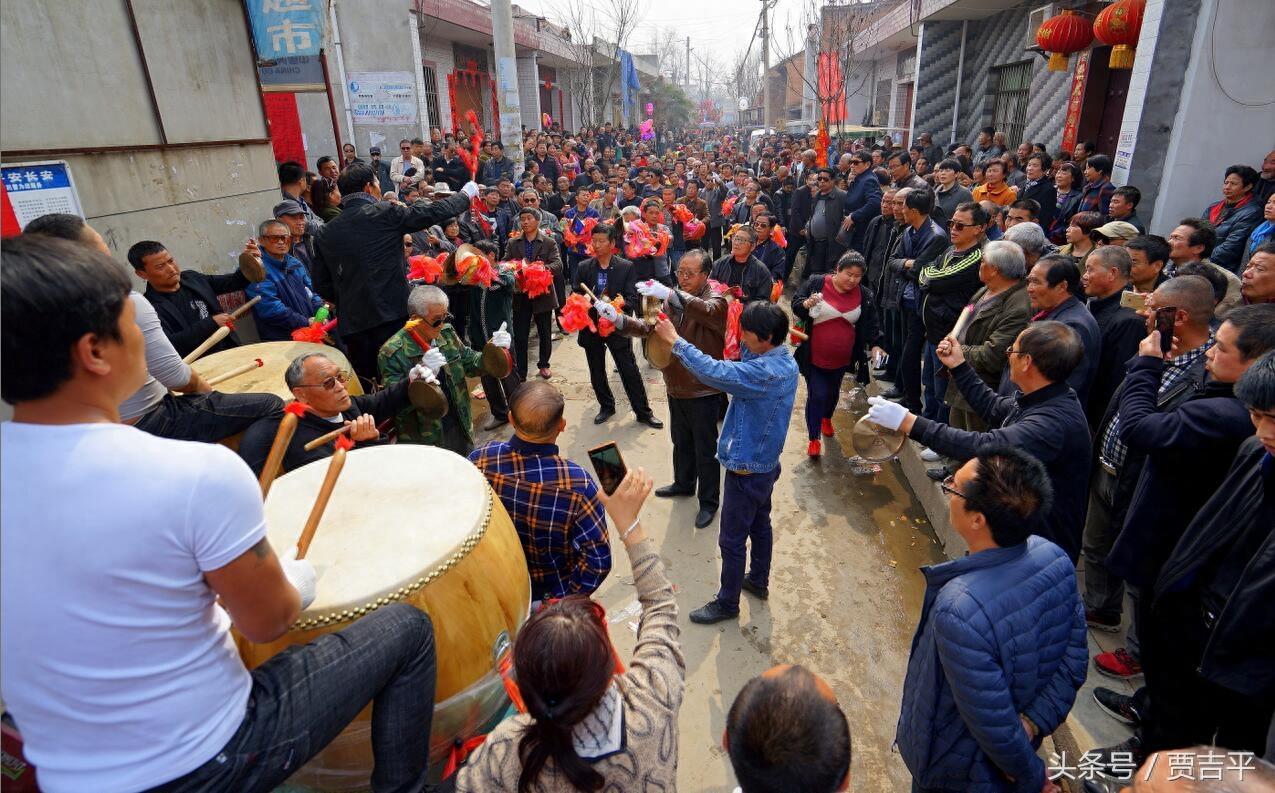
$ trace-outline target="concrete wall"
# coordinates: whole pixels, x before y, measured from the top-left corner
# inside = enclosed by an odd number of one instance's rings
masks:
[[[124,0],[31,0],[0,5],[0,89],[5,97],[0,129],[6,164],[46,159],[67,159],[88,221],[100,231],[120,260],[132,242],[156,238],[168,246],[183,267],[210,273],[232,271],[235,257],[257,222],[267,217],[278,195],[272,151],[266,135],[245,20],[239,0],[134,0],[138,29],[156,95],[158,118],[148,96],[142,53],[135,44]],[[85,153],[84,147],[144,147],[137,150]],[[240,143],[171,147],[215,140]],[[161,122],[170,146],[162,145]]]
[[[1155,232],[1163,234],[1181,217],[1200,215],[1207,205],[1219,199],[1224,168],[1244,162],[1260,169],[1262,159],[1275,145],[1275,97],[1270,80],[1259,76],[1270,71],[1269,32],[1275,29],[1275,5],[1266,0],[1200,0],[1197,25],[1182,25],[1176,0],[1171,16],[1160,16],[1166,0],[1150,0],[1145,13],[1160,23],[1152,63],[1144,65],[1143,46],[1139,47],[1133,78],[1144,87],[1137,98],[1138,121],[1128,181],[1146,191],[1150,185],[1156,205],[1150,215],[1140,212]],[[1189,46],[1190,60],[1177,79],[1166,61],[1178,60],[1185,46]],[[1127,123],[1136,98],[1132,85],[1125,117]],[[1141,45],[1147,43],[1148,27],[1144,27]]]
[[[918,75],[950,75],[943,79],[920,79],[917,84],[915,110],[912,122],[913,137],[924,132],[930,133],[935,143],[945,147],[953,141],[953,125],[958,81],[956,77],[961,59],[962,30],[968,23],[961,21],[927,22],[923,23],[917,69]]]
[[[447,75],[455,69],[454,54],[451,42],[427,35],[423,30],[421,36],[423,59],[431,62],[435,65],[438,93],[438,107],[441,118],[433,125],[445,130],[450,130],[452,125],[451,110],[447,90]]]
[[[529,129],[534,130],[541,128],[540,83],[538,63],[537,58],[534,54],[516,58],[518,88],[519,92],[521,124]],[[556,107],[543,109],[557,120],[558,113]]]
[[[403,72],[415,77],[421,65],[414,60],[412,38],[417,35],[415,16],[409,13],[410,5],[393,0],[338,0],[335,5],[335,14],[340,33],[346,83],[355,72]],[[360,124],[356,118],[353,128],[356,148],[360,156],[366,158],[370,145],[380,145],[386,159],[398,155],[397,144],[400,139],[422,136],[427,132],[418,112],[412,124]],[[329,57],[329,67],[338,113],[341,117],[342,137],[347,138],[349,131],[345,116],[348,89],[341,84],[335,57]],[[315,157],[329,152],[311,150],[311,166]]]

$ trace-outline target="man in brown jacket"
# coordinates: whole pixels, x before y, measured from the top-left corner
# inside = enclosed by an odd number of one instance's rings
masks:
[[[544,294],[532,298],[522,292],[515,293],[512,304],[514,349],[516,368],[521,379],[525,381],[528,369],[529,336],[531,324],[534,318],[538,335],[538,368],[540,377],[547,379],[551,377],[550,360],[552,349],[552,331],[554,311],[558,306],[557,295],[554,287]],[[524,259],[529,262],[542,261],[553,274],[555,283],[564,276],[557,239],[540,229],[541,211],[531,206],[524,206],[519,215],[520,231],[507,242],[505,256],[510,259]]]
[[[655,489],[656,496],[667,498],[698,494],[699,508],[695,521],[696,528],[704,528],[712,522],[719,505],[721,471],[716,457],[718,421],[721,403],[721,392],[698,381],[674,355],[663,373],[669,397],[670,427],[673,444],[674,483]],[[684,254],[676,269],[678,289],[670,289],[657,282],[638,284],[639,291],[663,299],[666,312],[680,336],[700,350],[718,360],[722,359],[728,306],[724,297],[714,293],[708,284],[711,265],[708,252],[702,249],[691,249]],[[638,318],[626,317],[620,330],[627,335],[646,338],[653,330]]]

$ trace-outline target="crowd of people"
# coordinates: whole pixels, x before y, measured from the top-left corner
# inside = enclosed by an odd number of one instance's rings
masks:
[[[609,124],[577,131],[525,131],[521,173],[498,140],[473,130],[405,140],[388,162],[378,148],[278,166],[280,198],[226,276],[183,269],[162,241],[135,241],[125,255],[142,293],[93,227],[75,215],[44,215],[3,246],[3,396],[15,413],[3,427],[3,696],[45,790],[272,790],[372,702],[373,790],[424,790],[437,663],[431,616],[397,603],[247,671],[228,631],[262,643],[282,636],[323,586],[310,562],[270,549],[257,480],[279,458],[285,472],[332,455],[333,445],[311,443],[342,427],[354,445],[429,444],[469,457],[511,515],[530,571],[532,612],[512,648],[521,711],[502,722],[443,785],[464,791],[642,790],[675,788],[685,672],[673,585],[639,515],[648,496],[697,499],[696,529],[719,522],[720,590],[688,618],[703,625],[738,619],[741,596],[767,600],[775,535],[770,506],[802,379],[808,457],[822,457],[847,375],[873,388],[868,419],[915,441],[969,554],[923,569],[926,590],[902,692],[896,742],[917,791],[1056,791],[1039,748],[1069,714],[1088,671],[1145,684],[1132,697],[1099,686],[1093,698],[1136,734],[1096,753],[1095,768],[1113,780],[1152,774],[1165,751],[1248,751],[1250,779],[1271,783],[1275,743],[1275,255],[1275,150],[1260,165],[1226,168],[1219,199],[1169,228],[1147,229],[1137,186],[1111,184],[1112,160],[1085,142],[1065,153],[982,129],[973,145],[785,135],[666,130],[656,140]],[[782,664],[755,677],[734,697],[722,742],[743,793],[844,790],[851,782],[851,727],[831,689],[811,667]],[[555,343],[573,335],[584,350],[600,426],[618,413],[608,367],[615,368],[636,421],[660,431],[638,355],[662,370],[674,480],[657,488],[641,467],[604,489],[560,448],[566,400],[552,379]],[[213,354],[246,344],[228,310],[243,292],[262,342],[308,339],[329,345],[291,359],[281,384],[290,397],[216,390],[185,359],[221,329]],[[624,672],[592,595],[611,573],[615,541],[627,552],[642,613],[635,652]],[[1090,657],[1086,630],[1117,631],[1128,622],[1128,647]],[[272,447],[287,412],[298,413],[296,432],[277,458]],[[508,438],[476,443],[477,434],[508,426]],[[488,419],[475,428],[473,400],[487,401]],[[424,386],[446,409],[421,401]]]

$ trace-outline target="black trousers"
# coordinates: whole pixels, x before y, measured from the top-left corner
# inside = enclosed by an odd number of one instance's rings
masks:
[[[920,414],[922,410],[921,393],[921,375],[922,357],[925,341],[925,329],[921,315],[916,309],[905,305],[901,307],[904,330],[904,340],[902,349],[898,357],[898,374],[900,387],[904,394],[902,404],[914,413]]]
[[[785,252],[786,257],[785,280],[792,274],[795,268],[795,264],[798,254],[805,244],[805,240],[797,232],[789,232],[787,238],[789,244]]]
[[[516,301],[513,306],[513,334],[515,365],[520,378],[525,380],[528,372],[529,335],[533,318],[537,328],[538,338],[538,369],[549,369],[552,350],[552,338],[553,312],[549,311],[533,314],[527,301]]]
[[[1149,591],[1137,601],[1141,619],[1141,659],[1145,673],[1147,705],[1140,724],[1142,747],[1148,752],[1178,748],[1199,744],[1222,746],[1234,751],[1251,751],[1261,756],[1265,750],[1267,733],[1275,710],[1275,697],[1239,693],[1203,679],[1197,672],[1212,630],[1195,591],[1162,594],[1152,611],[1152,595]]]
[[[700,508],[714,513],[719,507],[721,471],[716,456],[718,437],[717,424],[721,396],[715,394],[701,397],[684,399],[669,398],[670,425],[673,447],[674,488],[697,492]]]
[[[377,358],[381,346],[404,326],[407,316],[398,319],[383,323],[358,332],[347,334],[342,337],[347,349],[348,358],[356,373],[369,381],[379,381]]]
[[[614,333],[605,338],[584,329],[581,333],[581,341],[584,348],[592,386],[601,408],[605,411],[615,412],[615,398],[607,380],[606,354],[609,349],[619,371],[622,384],[631,406],[640,419],[651,415],[651,411],[643,382],[637,366],[631,338]]]
[[[723,231],[721,227],[714,228],[710,227],[707,231],[705,237],[705,242],[711,246],[713,262],[721,257],[722,253]]]
[[[886,339],[886,349],[890,356],[886,368],[887,378],[902,389],[898,380],[899,364],[904,342],[904,333],[902,315],[899,309],[882,308],[882,326]]]
[[[828,261],[830,244],[829,240],[822,240],[810,239],[808,243],[808,253],[805,271],[802,275],[803,279],[815,274],[822,274],[830,271],[834,263]]]

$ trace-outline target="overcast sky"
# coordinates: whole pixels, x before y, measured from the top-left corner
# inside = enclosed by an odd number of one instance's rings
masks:
[[[728,71],[736,56],[746,49],[753,37],[761,7],[760,0],[639,0],[641,20],[629,41],[629,49],[637,53],[652,51],[651,39],[662,28],[672,28],[680,38],[691,37],[692,73],[698,77],[701,69],[694,56],[707,58],[711,55],[721,73],[718,77],[729,79]],[[798,17],[803,0],[780,0],[771,13],[772,37],[771,63],[791,53],[801,37]],[[562,0],[514,0],[515,4],[531,12],[541,14],[554,21],[562,21]],[[791,16],[792,35],[785,30]],[[759,51],[760,42],[753,42],[754,52]]]

